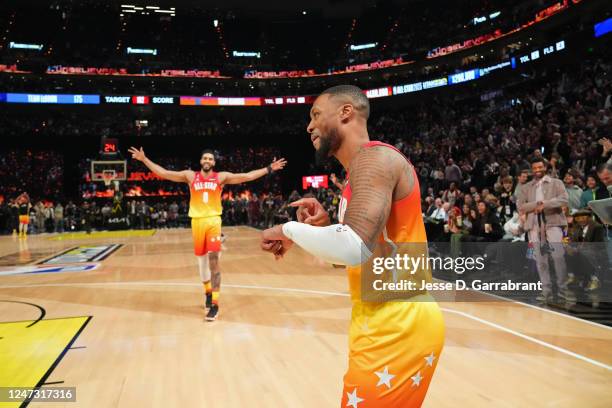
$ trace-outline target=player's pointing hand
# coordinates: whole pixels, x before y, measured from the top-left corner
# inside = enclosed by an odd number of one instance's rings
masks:
[[[316,226],[327,226],[331,224],[328,213],[317,199],[313,198],[303,198],[289,204],[292,207],[298,207],[297,214],[298,222],[300,222]]]

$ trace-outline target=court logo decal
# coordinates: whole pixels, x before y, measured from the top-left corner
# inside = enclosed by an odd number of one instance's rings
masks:
[[[0,266],[7,266],[7,267],[27,265],[36,262],[40,262],[40,260],[45,259],[54,255],[58,250],[42,249],[30,250],[26,247],[21,251],[5,255],[0,257]]]
[[[122,244],[111,244],[113,245],[81,246],[80,246],[69,249],[55,256],[42,261],[37,264],[41,265],[68,264],[78,263],[97,262],[105,259],[122,246]]]
[[[71,272],[83,272],[92,271],[98,268],[101,265],[98,263],[85,263],[87,264],[66,265],[62,266],[44,265],[36,265],[12,268],[0,268],[0,276],[20,274],[54,273]]]
[[[90,320],[92,316],[84,316],[44,319],[44,315],[37,320],[10,322],[0,322],[0,367],[0,384],[6,387],[18,388],[38,389],[42,386]],[[27,399],[13,402],[1,403],[1,407],[26,407],[31,400]],[[44,343],[44,347],[39,346]]]

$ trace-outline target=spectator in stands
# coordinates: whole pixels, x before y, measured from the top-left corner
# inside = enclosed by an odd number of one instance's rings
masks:
[[[553,289],[548,259],[548,255],[551,254],[554,262],[558,293],[559,297],[563,300],[569,300],[569,294],[567,290],[567,275],[562,242],[563,238],[563,228],[567,227],[567,221],[562,208],[568,205],[568,194],[562,181],[551,177],[546,174],[546,166],[543,158],[536,156],[532,161],[532,172],[534,179],[525,185],[517,199],[517,204],[519,211],[525,213],[527,216],[524,228],[529,233],[529,242],[533,245],[535,257],[543,291],[538,300],[544,303],[551,303],[553,299]]]
[[[472,228],[473,224],[474,219],[475,221],[476,215],[476,210],[469,205],[470,204],[465,203],[463,206],[462,211],[462,217],[461,217],[464,230],[468,232]],[[470,195],[466,195],[467,198]]]
[[[179,212],[179,208],[178,204],[174,201],[170,204],[168,214],[168,226],[171,228],[177,228],[178,226]]]
[[[273,221],[273,213],[275,205],[274,198],[270,193],[268,196],[263,199],[262,204],[262,211],[264,218],[264,228],[271,228]]]
[[[450,257],[456,257],[460,255],[461,247],[460,245],[462,237],[470,231],[463,222],[462,210],[457,207],[453,207],[449,212],[447,227],[445,227],[445,231],[447,234],[448,241],[450,242]]]
[[[608,161],[599,165],[597,170],[597,174],[599,179],[607,189],[609,195],[612,195],[612,162]]]
[[[76,223],[77,208],[75,204],[71,201],[69,201],[65,208],[66,222],[67,230],[72,231],[76,229],[77,221]]]
[[[137,209],[137,213],[139,224],[139,228],[144,230],[147,226],[147,221],[149,214],[149,208],[145,201],[143,200],[138,203]]]
[[[425,217],[431,217],[433,211],[437,208],[435,204],[435,200],[432,196],[428,196],[426,197],[425,198],[423,208],[425,209],[424,213],[423,213]]]
[[[606,188],[600,185],[595,175],[588,175],[586,181],[586,188],[581,195],[580,208],[587,208],[589,201],[597,200],[607,198],[609,198],[609,194]]]
[[[108,219],[110,218],[112,209],[109,202],[106,202],[101,209],[102,223],[103,225],[107,225]]]
[[[582,208],[581,203],[582,189],[575,184],[574,173],[571,169],[566,172],[563,180],[566,190],[568,194],[568,205],[571,213],[572,213]]]
[[[463,204],[466,205],[470,208],[471,208],[475,207],[474,196],[471,194],[465,194],[463,197]]]
[[[436,198],[434,202],[435,207],[430,216],[430,221],[437,223],[443,222],[447,219],[447,215],[445,210],[443,207],[443,202],[441,198]]]
[[[502,190],[499,196],[499,211],[500,221],[504,223],[511,219],[516,211],[516,197],[513,193],[513,180],[512,176],[506,175],[501,181]]]
[[[568,249],[568,283],[572,283],[576,281],[576,276],[582,275],[587,281],[584,286],[587,291],[594,291],[600,287],[600,281],[599,276],[607,263],[606,257],[602,255],[602,245],[606,240],[606,233],[604,227],[593,218],[591,210],[583,209],[573,215],[573,221],[568,234],[570,241],[570,245]]]
[[[62,202],[57,202],[54,209],[54,232],[59,233],[65,232],[64,231],[64,209],[61,203]]]
[[[443,195],[442,196],[442,200],[449,203],[452,208],[454,206],[456,201],[460,198],[460,192],[457,187],[457,183],[453,181],[454,182],[450,182],[450,185],[448,189],[444,191]]]
[[[518,172],[517,183],[514,193],[514,197],[518,197],[521,192],[523,188],[527,183],[529,179],[529,175],[530,171],[529,169],[521,169],[519,173]]]
[[[462,172],[459,166],[457,166],[452,158],[448,158],[447,165],[444,172],[444,177],[447,185],[454,182],[457,185],[461,185],[463,178]]]
[[[517,241],[525,241],[525,233],[524,226],[526,219],[526,214],[515,211],[512,218],[507,221],[504,225],[504,231],[505,233],[502,239],[506,241],[516,242]]]
[[[137,207],[136,200],[130,200],[127,205],[127,212],[130,225],[133,229],[136,225],[137,217]]]
[[[259,225],[260,205],[259,199],[257,194],[253,194],[250,199],[248,203],[248,224],[251,226],[256,227]]]
[[[81,229],[85,231],[88,234],[90,234],[92,230],[92,226],[94,221],[94,214],[91,207],[89,202],[85,201],[82,205],[80,209],[80,219]]]
[[[34,207],[36,223],[35,222],[36,228],[36,233],[41,233],[45,232],[45,207],[42,201],[38,201]]]
[[[16,234],[19,224],[19,205],[15,199],[12,199],[9,204],[9,214],[8,229],[12,234]]]
[[[443,171],[441,167],[436,167],[432,172],[430,177],[432,180],[432,184],[434,188],[434,190],[438,191],[442,189],[444,186],[444,178],[445,176]]]
[[[472,227],[468,230],[468,234],[462,237],[462,241],[467,242],[495,242],[502,238],[503,234],[501,225],[497,216],[483,200],[477,206],[477,213],[475,218],[472,222]]]

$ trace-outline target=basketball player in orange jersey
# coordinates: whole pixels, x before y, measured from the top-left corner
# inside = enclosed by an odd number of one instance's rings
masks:
[[[404,156],[392,146],[369,140],[367,121],[369,114],[369,102],[361,90],[354,86],[336,86],[325,91],[317,98],[310,112],[310,122],[307,129],[316,150],[317,159],[326,159],[332,155],[340,161],[347,173],[339,211],[339,224],[331,225],[327,213],[316,199],[307,197],[292,204],[298,207],[298,222],[290,222],[265,230],[262,234],[261,249],[273,253],[280,259],[295,243],[310,253],[330,263],[347,265],[352,304],[352,314],[349,332],[349,354],[348,369],[345,375],[341,407],[363,408],[420,407],[424,399],[444,344],[444,321],[438,305],[427,292],[412,295],[407,301],[394,301],[366,302],[361,299],[361,274],[373,273],[360,266],[364,259],[370,258],[377,246],[386,245],[396,247],[401,243],[415,243],[425,249],[427,240],[422,218],[419,182],[414,168]]]
[[[30,218],[29,217],[29,212],[32,207],[29,196],[26,192],[23,192],[16,200],[18,206],[19,222],[19,238],[23,239],[27,238],[27,235]]]
[[[161,178],[172,181],[188,183],[190,188],[190,197],[189,216],[192,220],[192,230],[194,245],[194,251],[198,261],[200,276],[204,286],[206,297],[205,305],[208,310],[206,320],[215,321],[219,312],[219,295],[221,278],[219,264],[219,253],[221,249],[221,217],[222,211],[221,196],[223,185],[228,184],[238,184],[258,179],[275,171],[283,169],[286,164],[285,158],[274,160],[269,166],[246,173],[214,172],[215,160],[213,151],[207,149],[202,152],[200,160],[201,170],[197,172],[191,170],[175,171],[167,170],[147,158],[142,148],[138,149],[131,147],[129,151],[134,159],[141,161],[153,172]]]

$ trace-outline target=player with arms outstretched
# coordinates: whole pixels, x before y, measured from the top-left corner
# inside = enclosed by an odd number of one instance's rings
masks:
[[[131,147],[129,151],[134,159],[141,161],[153,172],[160,177],[170,181],[187,183],[190,188],[190,199],[189,216],[192,220],[192,231],[194,243],[194,251],[198,261],[200,275],[205,289],[207,313],[206,320],[215,321],[219,312],[219,295],[221,278],[219,264],[219,253],[221,249],[221,216],[222,212],[221,195],[223,186],[227,184],[238,184],[255,180],[284,168],[287,161],[283,158],[274,161],[266,167],[245,173],[217,172],[213,171],[215,164],[215,158],[213,150],[203,150],[200,160],[201,170],[197,172],[192,170],[172,171],[166,169],[147,158],[142,148]]]
[[[317,98],[310,112],[310,122],[307,129],[320,161],[334,155],[343,166],[347,174],[339,210],[339,223],[332,226],[326,211],[315,198],[305,198],[292,204],[298,206],[298,222],[293,221],[265,230],[262,234],[261,248],[280,258],[296,243],[310,253],[330,263],[347,265],[352,305],[352,313],[349,334],[349,355],[348,370],[345,375],[341,407],[366,408],[421,407],[438,361],[444,343],[444,322],[438,305],[428,293],[412,293],[401,301],[375,301],[363,300],[361,287],[363,274],[372,273],[363,267],[377,249],[387,247],[398,248],[404,243],[426,250],[427,240],[421,212],[420,188],[415,170],[408,160],[394,147],[380,142],[370,141],[367,129],[369,102],[361,90],[354,86],[336,86],[325,91]],[[419,272],[426,281],[431,281],[431,272],[423,267]]]

